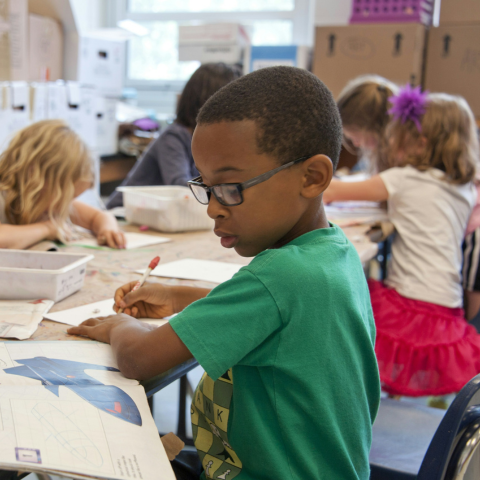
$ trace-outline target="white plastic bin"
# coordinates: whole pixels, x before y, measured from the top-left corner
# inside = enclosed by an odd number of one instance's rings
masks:
[[[5,249],[0,249],[0,299],[5,300],[36,299],[45,298],[57,302],[79,290],[83,286],[86,270],[86,263],[94,258],[93,255],[75,254],[69,254],[57,252],[43,252]]]
[[[144,225],[163,232],[179,232],[197,230],[213,229],[214,221],[207,214],[207,206],[199,203],[188,187],[178,186],[143,186],[141,187],[119,187],[118,190],[122,192],[126,218],[129,223]]]

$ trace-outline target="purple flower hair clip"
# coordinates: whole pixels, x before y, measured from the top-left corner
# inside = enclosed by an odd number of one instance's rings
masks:
[[[420,132],[421,128],[420,118],[425,113],[428,93],[428,91],[421,92],[421,88],[420,86],[413,88],[408,84],[401,89],[398,94],[388,98],[392,104],[392,108],[387,112],[390,114],[396,119],[400,119],[402,123],[404,123],[409,120],[413,121]]]

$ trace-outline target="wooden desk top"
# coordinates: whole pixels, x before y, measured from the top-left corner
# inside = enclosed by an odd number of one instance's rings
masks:
[[[117,288],[126,283],[141,278],[134,271],[140,268],[145,268],[154,256],[161,255],[161,261],[165,263],[185,258],[195,258],[228,262],[246,265],[252,259],[241,257],[232,249],[226,249],[221,246],[218,238],[209,231],[174,234],[163,234],[150,231],[144,233],[158,235],[173,239],[170,243],[155,245],[139,249],[125,250],[95,250],[72,246],[62,248],[62,250],[74,253],[93,253],[95,258],[87,264],[87,270],[84,285],[81,290],[59,302],[52,307],[51,312],[59,311],[111,298]],[[369,226],[347,227],[344,231],[355,246],[363,263],[371,259],[377,254],[377,244],[372,243],[363,235]],[[54,322],[47,320],[43,320],[37,330],[29,340],[43,340],[47,341],[58,340],[88,340],[81,337],[66,335],[67,325]],[[212,288],[216,285],[209,282],[150,277],[148,281],[162,283],[168,285],[188,285]],[[138,232],[138,228],[133,226],[125,225],[123,230]]]

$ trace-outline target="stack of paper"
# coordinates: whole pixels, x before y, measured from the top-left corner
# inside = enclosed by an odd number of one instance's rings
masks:
[[[372,223],[378,221],[386,221],[388,218],[386,210],[382,208],[378,202],[356,201],[347,201],[345,202],[333,202],[325,206],[325,210],[328,220],[342,227],[366,223]]]
[[[9,301],[11,300],[0,301],[0,337],[23,339],[27,339],[35,332],[45,313],[47,313],[54,304],[51,300],[40,299],[31,301],[21,300]]]

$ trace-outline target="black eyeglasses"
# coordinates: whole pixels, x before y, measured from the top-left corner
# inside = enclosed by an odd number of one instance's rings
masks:
[[[242,192],[248,188],[252,187],[269,179],[274,175],[279,172],[311,157],[312,156],[304,156],[267,172],[242,183],[230,183],[214,185],[210,187],[201,182],[201,176],[187,182],[196,199],[202,204],[206,205],[210,202],[211,193],[213,193],[218,202],[225,206],[235,206],[240,205],[244,201]]]

